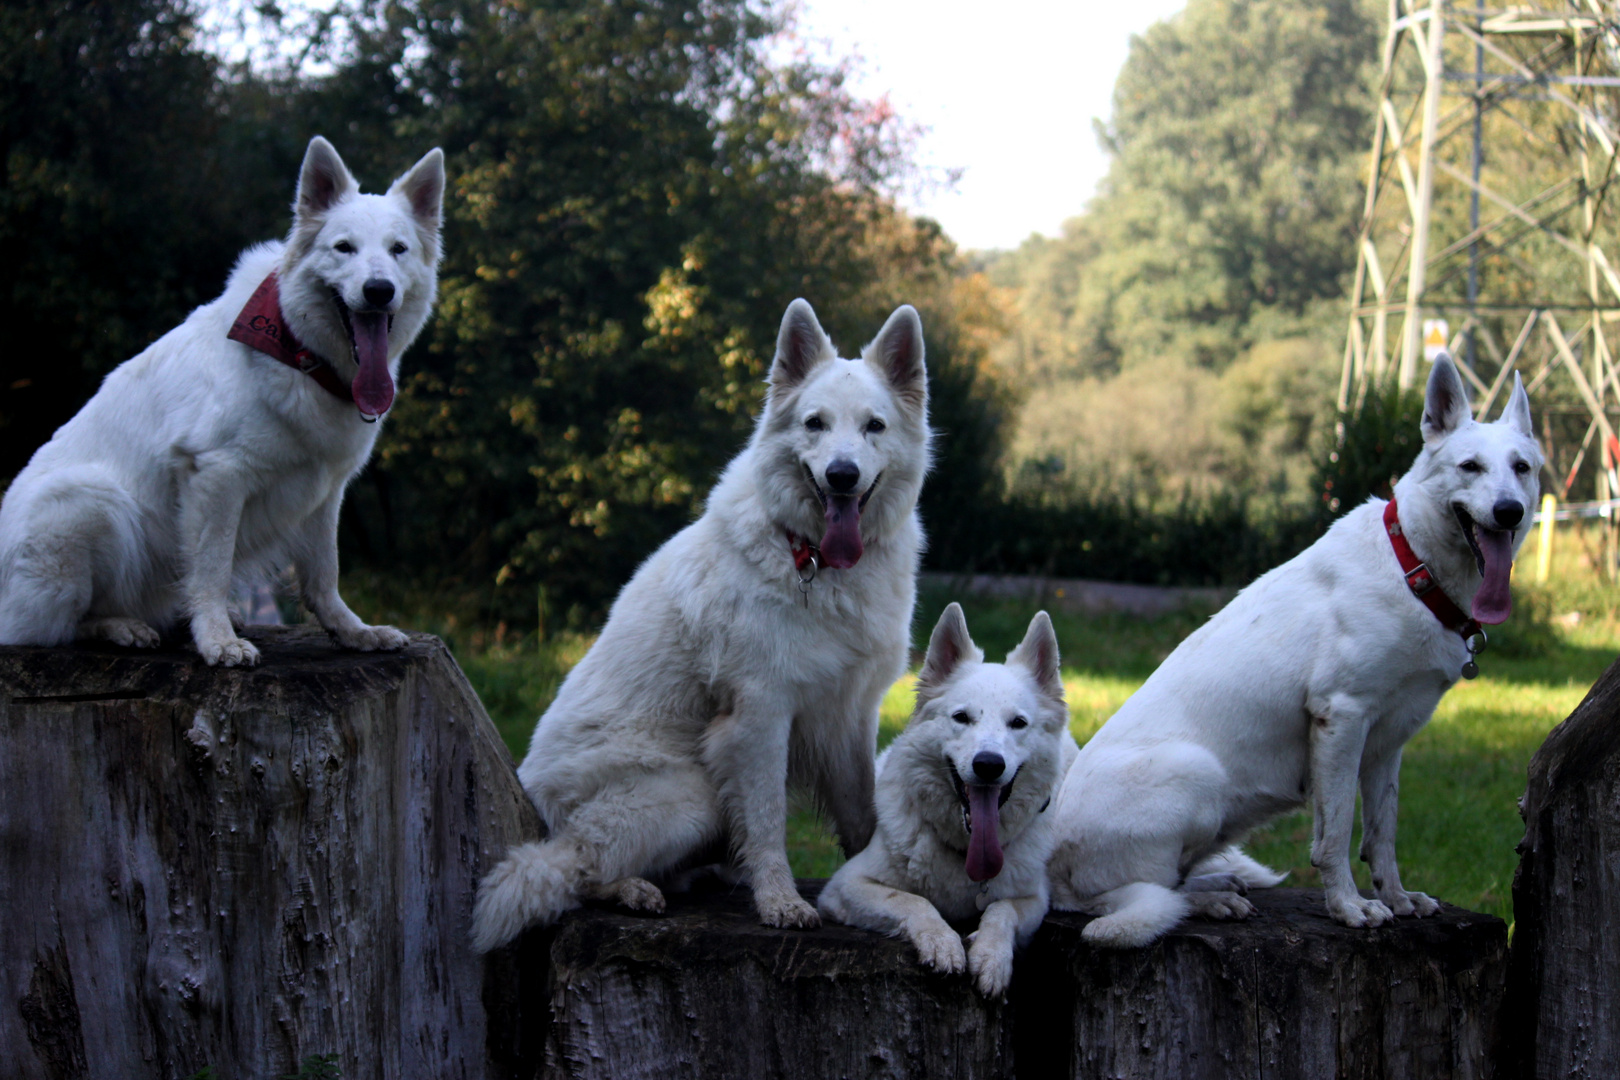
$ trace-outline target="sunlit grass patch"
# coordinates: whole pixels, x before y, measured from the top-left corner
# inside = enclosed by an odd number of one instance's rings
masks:
[[[1481,658],[1482,677],[1458,684],[1441,702],[1432,722],[1405,747],[1401,777],[1399,852],[1404,884],[1458,904],[1510,918],[1510,888],[1522,826],[1517,810],[1529,758],[1554,726],[1570,713],[1620,649],[1620,591],[1577,564],[1585,548],[1572,541],[1560,547],[1553,582],[1529,587],[1516,580],[1516,619],[1494,634],[1492,647]],[[541,640],[479,623],[476,611],[440,604],[438,598],[392,596],[369,581],[344,586],[363,617],[437,632],[447,640],[515,758],[523,756],[538,716],[551,703],[563,678],[595,639],[589,634],[566,633]],[[1203,623],[1208,612],[1182,612],[1149,619],[1118,615],[1055,615],[1072,731],[1081,742],[1093,735],[1186,635]],[[1304,811],[1283,817],[1251,838],[1249,851],[1268,864],[1291,872],[1290,885],[1318,885],[1319,877],[1309,863],[1311,817]],[[790,859],[799,876],[827,876],[844,857],[807,798],[797,796],[787,830]],[[1020,641],[1035,610],[1033,604],[964,601],[970,631],[990,660],[1000,660]],[[888,745],[909,721],[915,698],[915,672],[890,687],[880,706],[879,747]],[[914,651],[921,649],[948,597],[924,594],[915,623]]]

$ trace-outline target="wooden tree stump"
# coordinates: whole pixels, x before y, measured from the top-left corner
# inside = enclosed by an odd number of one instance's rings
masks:
[[[909,944],[838,926],[800,933],[759,927],[745,894],[673,899],[665,917],[640,917],[600,909],[572,913],[551,931],[530,934],[507,959],[522,976],[528,1059],[544,1057],[540,1075],[595,1080],[896,1077],[937,1078],[1264,1078],[1418,1080],[1486,1077],[1506,960],[1506,926],[1498,919],[1449,907],[1439,916],[1372,931],[1351,930],[1328,921],[1317,890],[1282,889],[1256,893],[1260,915],[1243,923],[1191,922],[1149,949],[1119,952],[1091,949],[1078,938],[1085,917],[1053,914],[1019,958],[1010,1002],[985,1002],[963,976],[943,977],[921,968]],[[811,896],[820,882],[800,882]]]
[[[315,630],[254,630],[265,663],[253,671],[209,670],[188,652],[138,653],[108,648],[0,649],[0,1074],[8,1079],[181,1080],[212,1064],[219,1080],[266,1080],[294,1072],[307,1055],[334,1054],[345,1078],[825,1078],[1263,1077],[1470,1078],[1486,1076],[1507,951],[1502,922],[1456,909],[1374,931],[1350,931],[1327,920],[1316,891],[1262,891],[1259,917],[1243,923],[1192,922],[1145,951],[1095,951],[1079,940],[1084,917],[1053,915],[1019,959],[1010,1002],[984,1002],[963,976],[941,977],[920,966],[909,944],[842,927],[787,932],[758,926],[747,890],[675,898],[659,918],[587,908],[483,961],[466,944],[476,880],[513,843],[538,836],[540,827],[491,724],[441,643],[424,636],[396,655],[342,653]]]
[[[1526,824],[1513,890],[1515,919],[1505,1031],[1504,1075],[1518,1077],[1613,1079],[1620,1075],[1620,664],[1619,660],[1608,669],[1573,713],[1551,733],[1529,764],[1527,792],[1520,808]]]
[[[264,663],[253,670],[207,669],[194,654],[102,648],[0,648],[0,1075],[17,1080],[177,1080],[212,1064],[220,1080],[263,1080],[296,1071],[306,1055],[335,1054],[344,1078],[509,1076],[500,1047],[512,1044],[498,988],[486,1013],[484,964],[466,945],[476,879],[514,842],[538,835],[539,825],[493,726],[442,643],[420,634],[399,654],[342,652],[316,629],[253,629]]]

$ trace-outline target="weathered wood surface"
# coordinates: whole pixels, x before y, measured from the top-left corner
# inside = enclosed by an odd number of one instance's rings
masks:
[[[539,1076],[623,1080],[757,1078],[1146,1078],[1180,1080],[1256,1078],[1434,1080],[1486,1077],[1506,960],[1506,927],[1500,920],[1449,907],[1439,916],[1372,931],[1349,930],[1325,918],[1319,891],[1283,889],[1256,894],[1260,915],[1244,923],[1191,922],[1148,950],[1097,951],[1079,941],[1085,917],[1053,914],[1019,959],[1009,1003],[985,1002],[963,977],[937,976],[918,965],[910,945],[838,926],[800,933],[758,927],[744,894],[674,899],[666,917],[639,917],[601,909],[576,912],[551,931],[531,933],[502,959],[520,979],[516,992],[529,1022],[509,1058],[534,1062]],[[820,883],[800,883],[811,896]]]
[[[1613,1079],[1620,1076],[1620,664],[1619,660],[1607,670],[1574,712],[1550,734],[1530,762],[1527,792],[1520,809],[1526,824],[1513,888],[1515,921],[1505,1030],[1504,1074],[1512,1077]]]
[[[345,1078],[507,1076],[513,1071],[498,1049],[511,1042],[498,993],[494,1024],[485,1016],[485,965],[466,948],[466,930],[477,878],[512,842],[538,835],[538,818],[520,790],[494,728],[441,642],[419,635],[401,653],[364,655],[339,651],[319,630],[249,629],[265,658],[254,670],[209,670],[192,653],[87,648],[0,648],[0,1074],[9,1079],[175,1080],[212,1064],[221,1080],[260,1080],[293,1072],[306,1055],[335,1053]]]

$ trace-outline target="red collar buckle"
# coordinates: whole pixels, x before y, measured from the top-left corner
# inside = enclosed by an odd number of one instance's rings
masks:
[[[1405,572],[1405,576],[1408,586],[1415,595],[1421,598],[1437,587],[1437,583],[1425,563],[1421,563],[1417,566]]]

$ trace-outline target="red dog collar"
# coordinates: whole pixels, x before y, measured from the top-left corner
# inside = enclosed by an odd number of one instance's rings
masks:
[[[1407,540],[1397,514],[1396,500],[1392,497],[1387,504],[1383,516],[1383,522],[1393,548],[1412,593],[1423,602],[1443,625],[1460,634],[1466,641],[1483,632],[1481,625],[1461,610],[1444,592],[1425,563],[1420,560]]]
[[[354,400],[351,388],[342,382],[329,364],[297,340],[282,315],[276,271],[272,271],[255,291],[232,325],[227,337],[246,345],[310,376],[324,389],[344,402],[352,404]]]
[[[806,539],[790,531],[786,531],[796,571],[803,572],[806,567],[813,566],[818,569],[821,563],[820,550]]]

